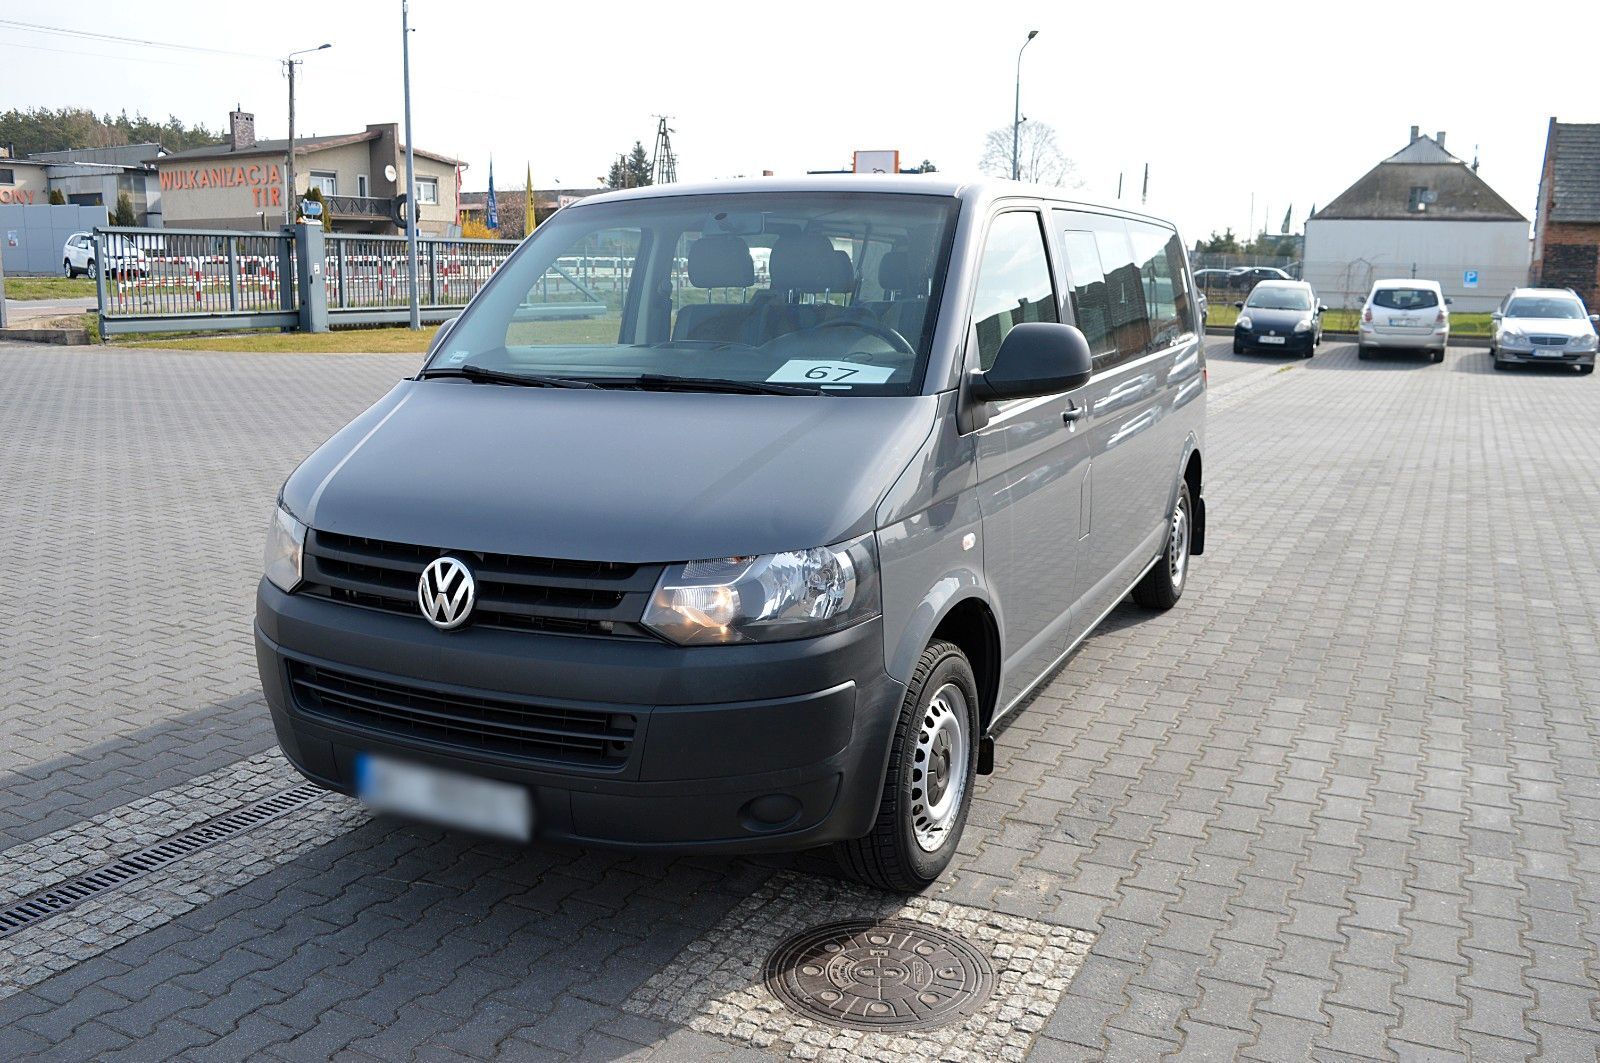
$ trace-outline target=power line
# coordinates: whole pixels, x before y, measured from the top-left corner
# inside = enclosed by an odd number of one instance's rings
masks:
[[[0,41],[0,47],[15,48],[60,54],[95,58],[116,61],[126,61],[174,66],[190,69],[202,69],[196,63],[129,55],[114,55],[103,53],[61,48],[7,41]]]
[[[58,34],[67,36],[142,46],[198,52],[229,56],[271,60],[275,58],[261,54],[123,36],[98,32],[51,26],[10,19],[0,19],[0,26],[6,26],[30,32]]]

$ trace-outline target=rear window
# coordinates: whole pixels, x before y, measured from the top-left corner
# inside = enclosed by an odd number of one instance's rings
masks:
[[[1436,307],[1439,302],[1437,293],[1429,289],[1405,288],[1384,288],[1375,290],[1372,297],[1373,305],[1384,308],[1398,310],[1412,310]]]

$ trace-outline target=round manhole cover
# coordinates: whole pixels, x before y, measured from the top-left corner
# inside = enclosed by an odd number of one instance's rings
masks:
[[[765,971],[766,984],[776,997],[792,1010],[831,1025],[867,1030],[923,1029],[943,1025],[978,1009],[989,996],[994,974],[986,956],[965,941],[924,924],[902,920],[870,921],[861,920],[830,923],[802,932],[781,943],[768,958]]]

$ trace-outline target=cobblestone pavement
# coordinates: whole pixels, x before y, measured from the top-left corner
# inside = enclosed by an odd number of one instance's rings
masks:
[[[767,1034],[796,1024],[749,979],[776,929],[876,912],[947,926],[988,950],[998,978],[993,1042],[946,1037],[939,1053],[978,1060],[1029,1050],[1032,1059],[1595,1059],[1600,1040],[1600,442],[1600,383],[1562,373],[1491,373],[1485,351],[1451,348],[1443,366],[1399,359],[1357,363],[1353,348],[1330,340],[1311,363],[1233,355],[1213,341],[1206,488],[1212,531],[1180,608],[1159,616],[1121,608],[1003,734],[953,869],[926,897],[906,905],[838,884],[826,858],[663,860],[557,847],[516,848],[368,815],[335,795],[0,939],[0,1059],[550,1059],[767,1059],[787,1056],[927,1058],[927,1043]],[[271,356],[0,348],[0,553],[9,575],[0,618],[0,905],[76,875],[296,780],[273,750],[249,644],[250,602],[273,491],[296,461],[417,363],[415,357]]]

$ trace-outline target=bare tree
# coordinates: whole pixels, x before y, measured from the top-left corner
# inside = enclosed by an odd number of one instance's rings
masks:
[[[1077,188],[1082,183],[1076,176],[1076,166],[1060,149],[1054,128],[1042,122],[1024,121],[1020,128],[1018,150],[1019,177],[1024,182]],[[985,174],[1010,178],[1012,170],[1012,131],[1009,126],[993,130],[987,134],[978,166]]]

